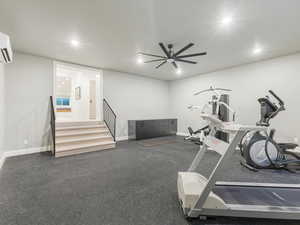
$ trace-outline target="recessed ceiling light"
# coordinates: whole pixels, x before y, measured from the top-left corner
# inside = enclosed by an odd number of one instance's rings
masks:
[[[253,50],[253,54],[256,55],[258,55],[262,53],[262,48],[260,47],[255,47]]]
[[[137,59],[137,64],[142,64],[143,63],[143,59],[140,55]]]
[[[77,47],[81,44],[80,43],[78,40],[72,39],[74,40],[70,40],[72,41],[70,42],[73,47]]]
[[[232,16],[228,16],[224,17],[221,21],[221,25],[223,26],[227,26],[230,25],[233,21],[233,20]]]
[[[176,69],[176,74],[179,75],[183,74],[182,73],[182,70],[179,68]]]

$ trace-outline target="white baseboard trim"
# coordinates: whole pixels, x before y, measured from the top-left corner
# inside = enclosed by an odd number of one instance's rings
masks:
[[[25,155],[30,154],[44,152],[49,151],[50,147],[51,146],[43,146],[45,147],[41,147],[31,148],[21,149],[9,151],[7,151],[3,153],[1,158],[0,159],[0,169],[1,169],[6,159],[10,157],[17,156]]]
[[[0,171],[5,161],[5,157],[3,153],[2,156],[0,158]]]
[[[42,147],[30,148],[16,150],[10,151],[8,151],[4,152],[5,158],[16,156],[31,154],[35,153],[44,152],[49,150],[49,147],[47,146]]]
[[[116,137],[116,141],[118,142],[119,141],[124,141],[129,139],[129,137],[127,136],[122,136],[120,137]],[[189,136],[189,134],[187,133],[179,132],[175,134],[178,136]]]
[[[178,136],[189,136],[189,134],[188,133],[178,132],[175,134]]]
[[[122,137],[118,137],[117,136],[116,141],[123,141],[128,140],[129,137],[127,136],[120,136]]]

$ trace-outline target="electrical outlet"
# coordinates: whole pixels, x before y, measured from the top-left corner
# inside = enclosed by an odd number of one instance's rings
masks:
[[[24,145],[28,145],[28,140],[26,138],[24,141]]]
[[[299,143],[297,142],[299,141],[297,137],[295,137],[294,140],[295,143]]]

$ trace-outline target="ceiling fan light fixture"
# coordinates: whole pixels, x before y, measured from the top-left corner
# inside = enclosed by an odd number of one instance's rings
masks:
[[[172,63],[176,61],[172,58],[171,58],[167,59],[167,61],[168,63]]]

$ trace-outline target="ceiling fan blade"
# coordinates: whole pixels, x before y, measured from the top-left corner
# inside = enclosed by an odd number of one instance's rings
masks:
[[[163,62],[157,66],[155,67],[157,68],[161,67],[161,66],[167,62],[168,61],[165,61]]]
[[[167,57],[151,54],[139,52],[140,53],[137,53],[142,55],[156,57],[163,58],[163,59]]]
[[[188,49],[194,45],[194,43],[189,43],[189,44],[185,46],[185,47],[178,51],[174,54],[175,57]]]
[[[144,63],[156,62],[161,61],[165,61],[165,59],[158,59],[154,60],[144,61]]]
[[[176,58],[181,59],[179,58],[184,58],[191,57],[200,56],[207,55],[207,53],[205,52],[201,52],[203,53],[198,53],[186,55],[177,56]]]
[[[169,59],[171,57],[169,53],[165,47],[163,43],[160,42],[159,44],[161,48],[164,52]]]
[[[176,63],[174,62],[172,62],[173,66],[177,69],[178,67]]]
[[[193,61],[186,60],[180,59],[175,58],[175,61],[178,61],[192,64],[197,64],[197,62]]]

